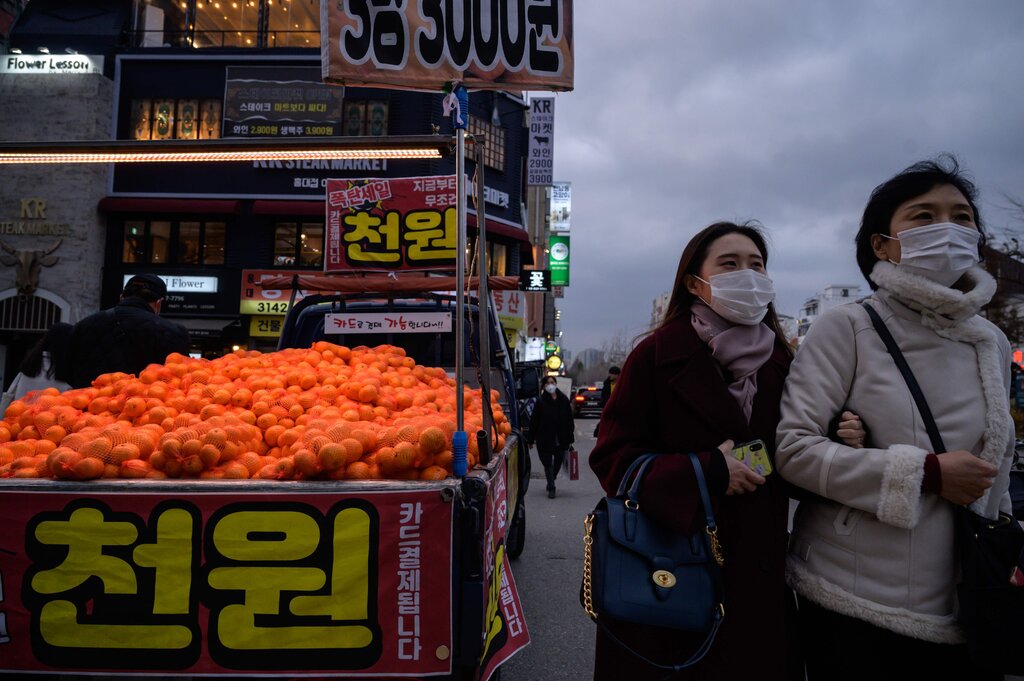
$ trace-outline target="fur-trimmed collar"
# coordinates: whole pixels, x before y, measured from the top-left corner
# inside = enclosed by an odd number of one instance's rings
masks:
[[[924,277],[909,272],[889,262],[878,261],[872,271],[870,278],[882,289],[909,308],[921,314],[923,324],[934,330],[958,326],[962,322],[975,316],[985,304],[989,302],[996,292],[996,283],[993,277],[980,267],[971,268],[957,283],[957,288],[944,286]]]
[[[998,332],[993,326],[975,318],[980,308],[992,298],[996,289],[995,279],[979,267],[972,268],[957,283],[958,288],[946,287],[914,274],[909,273],[890,263],[879,260],[870,276],[880,288],[878,298],[890,298],[920,315],[921,324],[941,337],[973,345],[976,349],[983,396],[986,404],[986,415],[982,449],[978,457],[999,467],[1009,444],[1010,424],[1003,376],[1006,370],[996,340]],[[993,519],[998,517],[999,498],[991,496],[990,487],[982,497],[969,506],[976,512]]]

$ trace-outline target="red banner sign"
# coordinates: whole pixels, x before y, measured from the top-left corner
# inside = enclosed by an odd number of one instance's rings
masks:
[[[0,521],[0,670],[182,675],[428,676],[452,672],[452,505],[434,488],[417,491],[291,493],[99,492],[93,494],[5,490]]]
[[[520,0],[444,3],[437,0],[410,2],[360,0],[352,2],[325,2],[321,4],[322,75],[325,82],[350,85],[439,91],[445,84],[458,79],[469,89],[530,90],[573,90],[573,1],[569,0]]]
[[[485,537],[485,605],[485,640],[477,677],[478,681],[486,681],[501,664],[529,643],[530,639],[523,610],[504,545],[511,509],[505,464],[498,469],[488,489]]]
[[[324,272],[367,271],[383,271],[452,269],[456,268],[457,238],[457,204],[456,175],[401,178],[374,178],[351,180],[327,180],[327,246],[324,263]]]

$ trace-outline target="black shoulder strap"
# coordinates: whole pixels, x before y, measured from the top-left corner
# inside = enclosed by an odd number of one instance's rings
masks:
[[[935,454],[947,451],[924,395],[914,375],[900,349],[884,322],[871,305],[862,301],[861,304],[867,312],[875,329],[901,373],[912,395],[923,420]]]

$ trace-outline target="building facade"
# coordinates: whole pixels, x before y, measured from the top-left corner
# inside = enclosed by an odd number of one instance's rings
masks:
[[[797,343],[801,342],[816,318],[827,310],[840,305],[856,301],[864,295],[861,291],[860,286],[856,284],[834,284],[828,286],[816,295],[806,300],[801,309],[797,319]]]
[[[260,289],[263,276],[323,271],[326,180],[454,175],[454,158],[438,160],[268,161],[218,163],[136,163],[107,166],[7,166],[0,194],[0,240],[15,250],[56,248],[57,264],[40,269],[38,289],[30,296],[16,295],[14,268],[0,269],[0,342],[8,349],[7,383],[18,358],[53,321],[71,321],[115,303],[127,277],[143,271],[160,275],[169,284],[163,314],[189,328],[193,355],[217,356],[235,346],[272,350],[287,308],[288,293]],[[6,104],[0,115],[10,141],[51,141],[93,139],[189,141],[225,137],[277,138],[449,134],[451,125],[443,115],[440,93],[329,86],[320,83],[319,14],[304,3],[247,0],[240,11],[213,12],[214,3],[90,0],[93,12],[60,14],[56,0],[32,0],[12,27],[7,55],[24,64],[56,53],[91,62],[89,73],[0,72],[0,88]],[[524,98],[509,93],[482,93],[471,96],[469,132],[486,140],[483,172],[490,273],[515,274],[534,257],[524,225],[523,162],[527,140]],[[50,303],[47,314],[22,329],[8,319],[3,296],[17,300],[18,309]],[[120,28],[105,43],[102,34],[75,31],[75,15],[92,22],[98,13]],[[476,203],[469,201],[469,238],[475,245]],[[476,164],[469,161],[466,170],[472,177]]]

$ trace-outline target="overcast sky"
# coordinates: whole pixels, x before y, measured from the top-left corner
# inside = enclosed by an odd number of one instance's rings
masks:
[[[574,354],[601,345],[619,330],[631,338],[647,328],[653,298],[671,288],[682,247],[696,231],[716,220],[760,220],[770,236],[769,271],[776,285],[778,311],[795,316],[805,299],[832,283],[864,283],[855,263],[852,240],[871,188],[912,163],[945,152],[954,152],[981,188],[981,215],[992,234],[1024,227],[1008,209],[1007,195],[1024,200],[1024,3],[1020,0],[785,0],[575,0],[575,91],[556,95],[554,180],[572,182],[571,285],[557,305],[562,310],[563,346]]]

